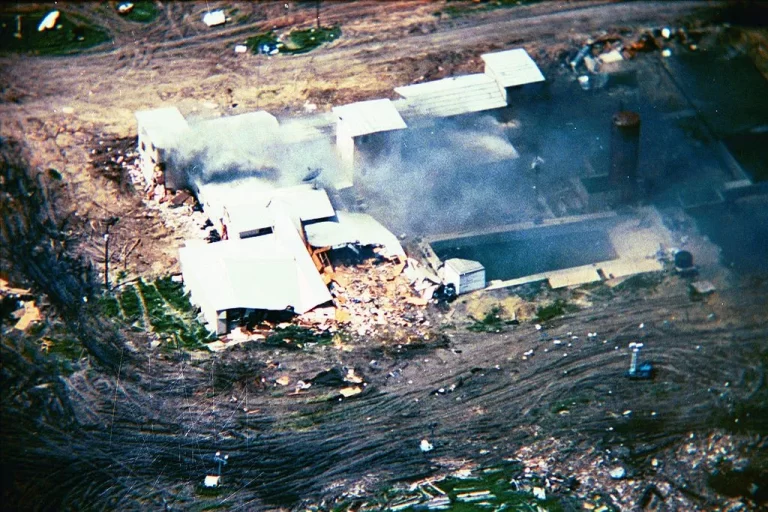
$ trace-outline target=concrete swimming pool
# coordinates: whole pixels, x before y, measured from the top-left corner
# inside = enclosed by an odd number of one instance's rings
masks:
[[[662,269],[663,265],[655,258],[660,248],[670,246],[670,237],[655,209],[645,208],[635,214],[623,215],[608,213],[550,220],[540,224],[529,223],[502,227],[481,232],[451,234],[427,239],[422,247],[431,265],[438,268],[446,259],[457,258],[478,261],[485,267],[486,279],[492,287],[507,286],[548,279],[552,287],[568,286]]]

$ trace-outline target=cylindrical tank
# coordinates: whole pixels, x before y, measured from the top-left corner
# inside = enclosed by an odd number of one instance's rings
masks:
[[[621,111],[613,115],[611,137],[611,157],[609,179],[614,188],[620,189],[623,201],[635,199],[638,179],[638,166],[640,131],[641,121],[638,113],[630,111]]]
[[[693,267],[693,255],[688,251],[684,250],[680,250],[675,253],[674,258],[675,267],[682,270],[687,269]]]

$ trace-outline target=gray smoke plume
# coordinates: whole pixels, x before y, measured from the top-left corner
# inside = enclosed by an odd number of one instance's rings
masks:
[[[403,132],[400,153],[390,152],[386,158],[372,159],[361,173],[357,174],[355,180],[368,198],[370,212],[394,231],[415,234],[432,234],[506,222],[516,222],[529,206],[521,199],[521,184],[519,176],[527,164],[521,161],[516,150],[506,136],[504,126],[489,115],[478,115],[461,120],[435,119],[428,126],[411,128]]]
[[[313,176],[319,184],[330,184],[337,174],[339,165],[333,146],[328,138],[313,136],[297,141],[301,134],[296,132],[301,129],[291,123],[280,125],[267,119],[262,122],[244,115],[190,123],[190,128],[178,143],[172,154],[172,168],[182,176],[187,186],[194,189],[198,184],[231,182],[246,178],[260,178],[264,180],[265,189],[296,185]]]

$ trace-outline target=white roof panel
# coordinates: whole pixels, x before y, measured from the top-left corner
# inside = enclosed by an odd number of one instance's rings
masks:
[[[389,257],[406,255],[396,236],[388,230],[371,216],[366,214],[340,211],[337,215],[337,221],[325,221],[307,225],[304,228],[309,244],[315,247],[332,247],[336,248],[348,245],[379,246],[383,248],[384,255]]]
[[[274,199],[286,205],[291,215],[304,222],[332,217],[336,214],[325,189],[316,189],[310,184],[303,184],[289,187],[277,188],[262,178],[254,177],[226,182],[202,183],[198,188],[199,198],[207,215],[214,221],[220,218],[226,218],[234,226],[232,234],[273,226],[273,217],[267,208]]]
[[[244,132],[249,133],[255,130],[259,130],[274,131],[278,129],[279,125],[277,118],[265,111],[257,111],[231,116],[225,116],[201,121],[197,124],[202,128],[223,133],[231,133]]]
[[[544,81],[545,79],[539,68],[527,52],[527,51],[521,48],[505,51],[485,54],[480,57],[486,62],[485,70],[486,74],[495,79],[501,87],[510,87]]]
[[[386,131],[403,129],[407,127],[405,122],[393,104],[389,99],[379,99],[354,103],[332,108],[338,119],[339,132],[352,137]]]
[[[472,260],[463,259],[457,258],[452,258],[445,261],[445,266],[450,268],[458,274],[465,274],[484,270],[484,266],[479,262]]]
[[[490,76],[481,73],[450,78],[395,88],[396,92],[408,100],[404,103],[398,102],[398,106],[403,105],[401,113],[407,114],[445,117],[506,107],[506,100],[504,94],[495,80]]]
[[[192,299],[205,310],[210,309],[217,311],[238,308],[281,310],[291,307],[299,314],[331,300],[330,294],[298,234],[288,220],[277,227],[275,233],[246,239],[235,239],[202,245],[192,244],[179,250],[180,260],[185,282],[192,293]]]
[[[139,130],[144,130],[149,137],[153,145],[159,148],[166,149],[174,145],[176,142],[178,135],[189,128],[187,121],[176,107],[166,107],[157,109],[138,111],[134,113],[139,126]]]

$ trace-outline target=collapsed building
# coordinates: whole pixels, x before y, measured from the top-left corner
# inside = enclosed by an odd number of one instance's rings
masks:
[[[371,216],[361,212],[336,210],[321,182],[335,193],[354,187],[359,178],[382,162],[398,161],[414,130],[434,131],[435,121],[507,107],[511,90],[544,81],[544,76],[524,49],[485,54],[486,72],[395,88],[401,100],[372,100],[334,107],[331,113],[282,122],[265,111],[207,120],[187,120],[175,106],[137,112],[140,162],[149,194],[163,195],[182,188],[192,190],[222,240],[216,242],[190,241],[179,251],[184,284],[212,332],[223,335],[248,319],[271,313],[301,314],[333,301],[328,286],[334,273],[327,254],[335,248],[373,246],[380,257],[399,262],[400,268],[406,267],[406,255],[396,236]],[[459,290],[470,291],[486,286],[481,264],[469,262],[462,267],[471,270],[472,279],[451,274]],[[307,145],[335,143],[331,156],[304,169],[290,159],[299,151],[310,156],[324,154],[324,150],[312,151]],[[492,159],[509,161],[519,156],[506,139]],[[213,144],[210,140],[223,133],[238,134]],[[476,154],[482,155],[486,147],[479,147]],[[448,143],[464,144],[460,139]]]
[[[528,170],[508,135],[518,105],[543,92],[545,77],[525,50],[517,49],[482,55],[484,72],[394,88],[400,99],[376,99],[333,107],[331,112],[283,121],[264,111],[206,120],[186,119],[173,107],[137,113],[144,174],[162,194],[181,186],[192,191],[218,233],[218,242],[189,241],[179,252],[184,283],[212,331],[222,334],[270,315],[302,315],[338,305],[333,290],[343,278],[334,282],[334,249],[372,247],[379,258],[393,262],[412,285],[412,295],[405,301],[424,306],[438,287],[458,294],[541,281],[558,288],[664,269],[656,254],[671,242],[657,211],[649,207],[628,215],[603,210],[637,203],[644,182],[639,167],[640,115],[625,109],[613,116],[605,172],[563,180],[570,187],[569,197],[587,205],[593,214],[555,214],[536,183],[539,167],[546,160],[537,156]],[[421,239],[410,258],[390,228],[400,229],[404,220]],[[385,191],[391,202],[379,201],[378,211],[358,202],[360,197],[380,199]],[[451,226],[480,226],[468,231],[452,231]],[[172,119],[164,133],[161,118]]]

